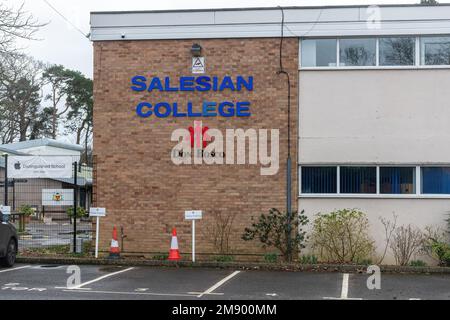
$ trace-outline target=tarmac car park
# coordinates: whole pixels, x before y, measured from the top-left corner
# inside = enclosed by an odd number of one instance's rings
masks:
[[[450,274],[413,274],[381,273],[380,289],[370,289],[367,285],[370,275],[365,273],[313,272],[301,272],[246,270],[193,268],[106,266],[85,265],[77,266],[54,265],[16,264],[15,268],[0,268],[0,300],[15,300],[19,299],[40,300],[58,299],[71,300],[176,300],[184,301],[209,300],[264,300],[268,302],[282,300],[450,300]]]

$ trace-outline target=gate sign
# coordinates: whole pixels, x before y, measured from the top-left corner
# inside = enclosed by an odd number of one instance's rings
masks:
[[[5,215],[10,215],[11,213],[11,208],[10,206],[6,206],[0,205],[0,212],[1,212]]]
[[[202,218],[202,211],[185,211],[185,220],[201,220]]]
[[[42,192],[42,205],[45,206],[72,206],[74,202],[74,193],[73,189],[43,189]]]
[[[90,208],[90,217],[105,217],[106,215],[106,209],[104,208]]]
[[[73,169],[72,162],[72,157],[62,156],[8,156],[8,178],[71,178]]]

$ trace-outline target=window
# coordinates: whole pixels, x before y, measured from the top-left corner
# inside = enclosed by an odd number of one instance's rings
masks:
[[[415,65],[415,38],[411,37],[388,37],[384,38],[379,38],[379,66],[400,66]]]
[[[336,39],[325,38],[319,39],[305,39],[301,40],[301,66],[312,68],[317,67],[338,69],[348,67],[381,67],[404,66],[408,67],[425,66],[450,66],[450,35],[436,36],[411,36],[394,35],[390,36],[367,37],[365,38],[355,37]]]
[[[450,167],[422,167],[422,194],[450,194]]]
[[[376,66],[376,38],[355,38],[353,39],[341,39],[339,43],[340,49],[340,66]]]
[[[302,183],[302,193],[317,193],[321,194],[332,193],[337,193],[337,167],[302,167],[302,175],[301,179]]]
[[[383,194],[415,194],[415,167],[380,167],[380,192]]]
[[[440,167],[434,166],[422,167],[409,165],[401,167],[399,166],[389,166],[349,165],[345,166],[333,165],[326,166],[314,165],[301,167],[301,195],[308,197],[309,194],[315,194],[319,196],[354,197],[361,195],[364,197],[400,197],[411,195],[427,198],[428,197],[437,197],[450,198],[450,165]],[[419,168],[421,172],[418,177]]]
[[[336,66],[337,54],[336,55],[337,47],[337,39],[317,39],[315,40],[303,40],[301,43],[301,55],[302,63],[301,61],[303,67],[334,67]]]
[[[340,167],[340,192],[350,194],[357,194],[361,193],[368,194],[375,193],[377,192],[376,188],[377,182],[376,171],[376,167]]]
[[[450,37],[421,37],[421,65],[450,65]]]

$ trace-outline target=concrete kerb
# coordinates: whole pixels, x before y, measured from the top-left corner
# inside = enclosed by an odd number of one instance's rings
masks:
[[[231,262],[227,263],[221,262],[198,262],[194,263],[185,261],[178,262],[147,260],[119,259],[117,260],[86,258],[42,257],[17,257],[17,263],[32,264],[46,264],[69,265],[104,265],[127,266],[163,267],[178,268],[206,268],[223,269],[246,270],[282,271],[301,272],[328,272],[351,273],[365,273],[367,268],[365,265],[348,265],[326,264],[307,265],[305,264],[284,264],[252,263],[245,263]],[[382,272],[387,273],[444,274],[450,274],[450,267],[421,267],[399,266],[380,266]]]

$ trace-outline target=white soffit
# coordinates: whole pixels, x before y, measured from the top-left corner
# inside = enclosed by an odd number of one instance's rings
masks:
[[[280,8],[263,8],[259,9],[234,9],[212,10],[130,12],[97,12],[91,13],[91,39],[95,41],[116,40],[185,39],[276,37],[280,37],[281,13]],[[377,28],[367,22],[373,15],[373,11],[366,6],[297,8],[284,8],[285,16],[285,37],[294,37],[361,36],[368,35],[398,35],[443,34],[450,33],[450,6],[446,5],[438,6],[378,6],[380,20]]]

